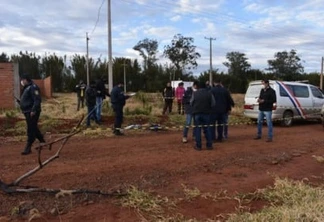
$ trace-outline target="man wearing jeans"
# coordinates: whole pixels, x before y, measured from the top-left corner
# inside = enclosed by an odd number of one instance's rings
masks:
[[[184,109],[186,116],[186,120],[183,132],[183,137],[182,141],[183,143],[187,143],[188,141],[188,134],[189,128],[191,125],[193,117],[192,112],[192,107],[190,103],[190,102],[193,92],[197,90],[198,81],[195,81],[192,87],[188,87],[184,94],[183,101]],[[193,138],[194,136],[194,130],[193,131]],[[192,128],[194,129],[196,128]]]
[[[266,118],[266,120],[268,128],[268,137],[266,141],[267,142],[272,142],[273,138],[272,114],[273,104],[276,103],[276,95],[274,90],[270,87],[269,82],[268,80],[263,80],[262,83],[263,87],[260,92],[260,94],[257,100],[259,104],[259,112],[257,126],[257,135],[254,139],[258,140],[261,139],[262,135],[262,127],[264,118]]]
[[[199,151],[202,149],[201,136],[201,128],[203,128],[203,130],[206,140],[206,146],[209,150],[213,149],[212,145],[212,141],[210,127],[209,128],[210,120],[210,114],[211,110],[215,105],[215,101],[213,96],[211,92],[206,89],[206,85],[204,82],[200,82],[198,86],[198,91],[194,92],[191,98],[190,104],[192,105],[192,113],[194,116],[194,121],[195,125],[194,132],[195,136],[196,144],[194,148],[195,150]]]

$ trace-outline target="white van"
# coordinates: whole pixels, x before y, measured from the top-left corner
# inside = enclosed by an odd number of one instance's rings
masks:
[[[309,84],[297,82],[278,81],[274,80],[269,80],[270,86],[274,89],[276,93],[277,103],[273,107],[272,120],[280,120],[284,126],[291,126],[294,118],[311,119],[317,119],[321,122],[321,110],[324,104],[324,96],[322,92],[315,86]],[[257,102],[262,86],[261,80],[250,82],[249,86],[245,95],[244,102],[244,115],[254,120],[258,118],[259,107]]]

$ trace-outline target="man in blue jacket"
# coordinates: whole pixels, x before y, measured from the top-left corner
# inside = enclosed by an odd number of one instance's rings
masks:
[[[110,96],[112,107],[115,114],[114,129],[114,134],[117,135],[123,135],[123,133],[121,131],[121,127],[123,120],[123,107],[125,106],[126,102],[126,100],[130,97],[126,95],[125,96],[123,89],[124,85],[121,81],[120,83],[112,89]]]
[[[40,116],[41,110],[41,99],[40,90],[38,86],[32,81],[28,75],[23,75],[21,78],[21,84],[23,87],[23,91],[19,101],[20,108],[25,117],[27,125],[27,143],[24,150],[21,154],[23,155],[27,155],[31,153],[31,149],[32,145],[36,138],[42,143],[45,143],[45,140],[38,127],[38,121]]]

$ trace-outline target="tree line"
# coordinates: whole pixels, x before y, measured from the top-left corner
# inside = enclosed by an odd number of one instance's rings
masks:
[[[184,81],[209,81],[209,70],[204,71],[198,76],[194,76],[192,70],[198,67],[197,59],[201,56],[196,50],[193,37],[186,37],[178,34],[174,36],[169,45],[164,46],[163,56],[168,59],[171,63],[163,64],[159,64],[157,56],[158,50],[158,41],[154,39],[150,39],[146,38],[138,42],[133,48],[144,59],[142,64],[136,59],[131,59],[123,57],[117,57],[113,58],[113,83],[124,81],[124,74],[126,74],[126,85],[128,91],[143,91],[152,92],[161,91],[168,81],[180,79]],[[275,53],[274,58],[268,61],[268,68],[264,70],[253,69],[245,54],[237,51],[227,52],[226,57],[227,61],[222,63],[227,69],[227,73],[221,72],[217,69],[212,70],[213,79],[220,78],[225,86],[233,93],[244,93],[250,81],[264,78],[291,81],[307,80],[314,85],[319,85],[319,73],[305,73],[301,59],[294,48],[289,51],[284,51]],[[4,51],[0,56],[0,62],[17,62],[19,65],[19,74],[28,73],[33,79],[40,79],[52,76],[52,85],[54,92],[73,91],[77,83],[81,80],[86,81],[87,77],[86,56],[75,54],[68,59],[67,56],[59,56],[54,53],[40,56],[28,51],[8,56]],[[91,57],[88,59],[90,80],[94,80],[99,78],[108,79],[108,60],[99,58],[95,59]]]

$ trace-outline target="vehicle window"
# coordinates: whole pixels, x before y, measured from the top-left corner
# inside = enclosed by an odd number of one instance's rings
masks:
[[[282,87],[280,87],[280,96],[284,97],[288,97],[288,95],[287,90]],[[292,86],[290,85],[285,84],[287,85],[285,86],[289,89],[292,94],[294,94],[293,91]]]
[[[293,85],[293,90],[294,94],[296,97],[307,98],[309,97],[309,91],[307,86],[303,86],[295,85],[294,87]]]
[[[314,97],[319,98],[323,98],[323,94],[322,93],[318,88],[311,86],[311,91]]]
[[[260,84],[256,85],[251,85],[249,86],[247,91],[246,93],[246,97],[249,98],[254,98],[259,96],[260,94],[261,88],[262,90],[262,85]]]

